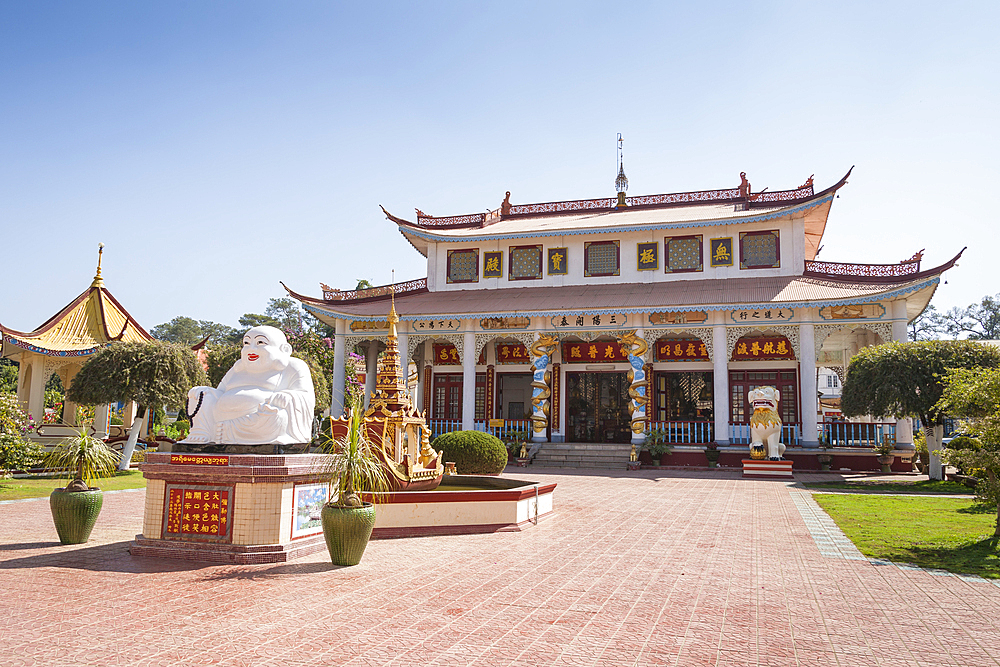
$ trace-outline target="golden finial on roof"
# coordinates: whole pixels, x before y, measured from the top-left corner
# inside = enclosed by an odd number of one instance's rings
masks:
[[[395,310],[394,305],[394,269],[392,272],[392,283],[390,284],[391,302],[391,308],[387,320],[389,324],[389,336],[393,338],[397,337],[396,325],[399,321],[399,318]]]
[[[104,287],[101,271],[101,264],[104,245],[103,243],[98,243],[99,250],[99,254],[96,274],[93,280],[91,287]]]

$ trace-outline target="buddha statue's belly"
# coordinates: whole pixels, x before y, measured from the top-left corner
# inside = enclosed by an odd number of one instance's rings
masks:
[[[216,419],[221,421],[235,419],[255,412],[260,405],[272,396],[274,392],[252,387],[233,389],[224,393],[218,400],[216,407]]]

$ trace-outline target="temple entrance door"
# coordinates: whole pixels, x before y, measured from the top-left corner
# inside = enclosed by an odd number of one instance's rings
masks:
[[[627,407],[629,401],[627,392],[629,384],[626,373],[610,372],[588,373],[566,372],[567,426],[567,440],[574,442],[592,442],[627,443],[631,441],[630,419]]]
[[[531,395],[532,391],[531,385],[532,379],[532,373],[496,373],[496,384],[497,404],[494,413],[497,417],[509,420],[525,420],[529,418],[532,411]]]

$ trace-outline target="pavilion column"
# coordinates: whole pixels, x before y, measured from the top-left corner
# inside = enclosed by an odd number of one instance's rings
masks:
[[[111,408],[109,402],[95,406],[95,411],[93,425],[94,432],[93,436],[97,439],[103,440],[107,438],[109,429]]]
[[[815,334],[814,325],[810,323],[804,323],[799,325],[800,351],[800,408],[802,423],[802,446],[808,448],[818,448],[817,402]]]
[[[366,354],[366,372],[365,387],[364,406],[368,407],[373,393],[376,387],[377,365],[379,349],[377,341],[373,340],[368,343]]]
[[[337,319],[335,325],[334,348],[334,366],[332,382],[332,397],[330,411],[330,415],[337,419],[343,415],[345,406],[346,362],[346,336],[344,331],[345,327],[344,321]]]
[[[476,363],[475,344],[475,333],[467,330],[464,334],[464,348],[462,356],[463,368],[462,430],[474,430],[475,406]]]
[[[28,401],[27,410],[33,419],[36,425],[42,425],[44,418],[44,391],[47,380],[47,376],[44,369],[45,361],[44,357],[39,356],[32,359],[31,364],[32,368],[30,378],[30,383],[28,387]]]
[[[721,446],[729,445],[729,387],[726,326],[716,324],[713,328],[713,376],[714,398],[715,440]]]
[[[908,341],[906,300],[897,300],[890,303],[892,320],[892,335],[893,341],[904,342]],[[896,449],[912,451],[916,449],[913,442],[912,421],[909,417],[896,418]]]

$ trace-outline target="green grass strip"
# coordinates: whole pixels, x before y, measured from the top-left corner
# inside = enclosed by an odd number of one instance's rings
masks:
[[[928,480],[919,481],[879,482],[860,481],[822,482],[804,483],[805,487],[818,490],[823,489],[846,490],[861,492],[870,492],[912,494],[941,494],[972,495],[975,490],[957,482]]]
[[[0,501],[42,497],[48,497],[53,489],[63,487],[67,484],[67,480],[50,477],[30,477],[13,479],[0,479]],[[146,480],[138,470],[130,470],[117,473],[114,478],[102,480],[95,485],[105,491],[145,488]]]
[[[908,497],[860,494],[814,494],[813,497],[866,557],[945,570],[958,574],[973,574],[988,578],[1000,578],[1000,552],[997,538],[993,537],[997,509],[975,504],[971,499],[936,497]]]

